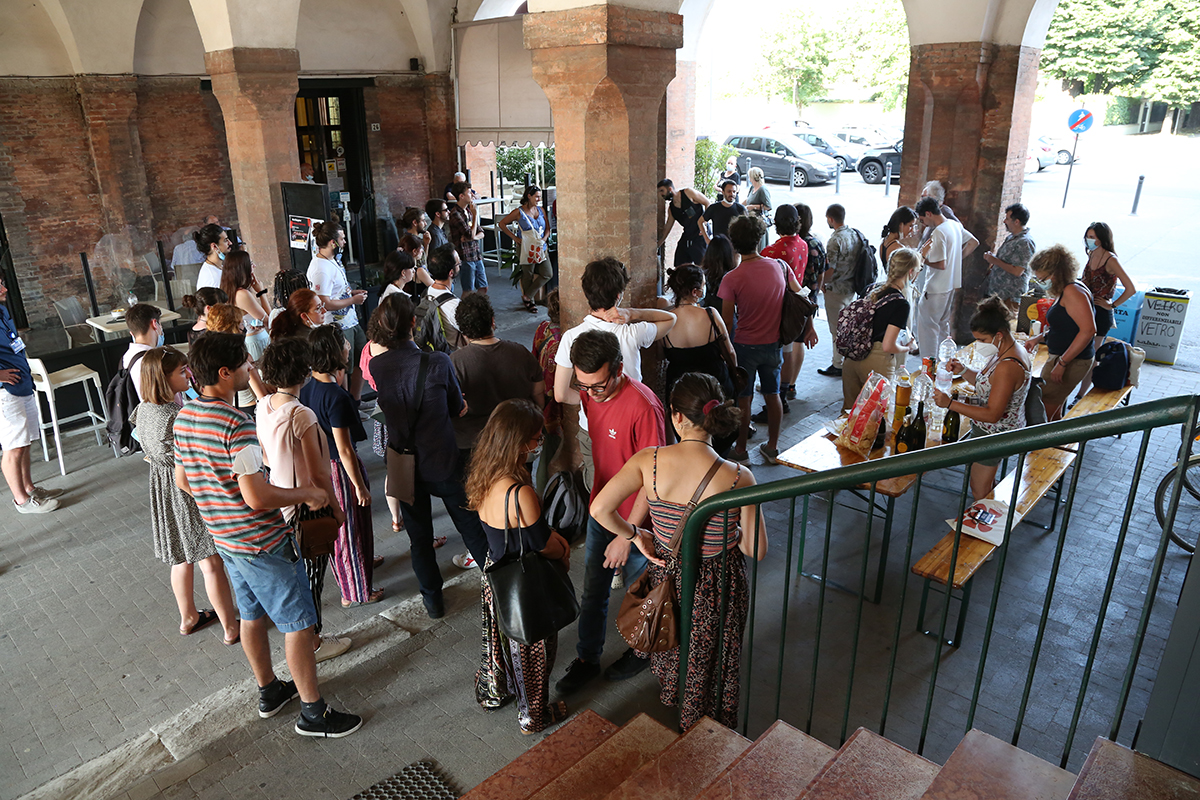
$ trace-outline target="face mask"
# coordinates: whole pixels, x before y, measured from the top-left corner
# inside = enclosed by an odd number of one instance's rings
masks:
[[[527,461],[533,461],[539,458],[542,452],[543,447],[540,442],[537,446],[528,452]]]
[[[163,347],[165,342],[165,333],[161,329],[157,339],[157,347]]]
[[[1089,253],[1093,252],[1098,246],[1098,242],[1094,239],[1085,238],[1084,243],[1085,251]]]
[[[335,260],[340,266],[343,261],[343,257],[340,248],[335,254]]]
[[[225,253],[219,252],[218,251],[218,256],[219,260],[224,261],[226,257]]]

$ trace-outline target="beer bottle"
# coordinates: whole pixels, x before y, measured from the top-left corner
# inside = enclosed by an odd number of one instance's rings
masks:
[[[898,454],[906,452],[911,449],[910,444],[912,428],[912,413],[910,412],[905,416],[899,429],[895,435],[893,451]]]
[[[960,436],[961,418],[960,412],[947,408],[943,423],[942,438],[942,443],[952,443],[957,441]],[[958,400],[958,393],[954,392],[951,397],[952,401]]]

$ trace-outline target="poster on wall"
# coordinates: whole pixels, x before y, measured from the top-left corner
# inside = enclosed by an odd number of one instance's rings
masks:
[[[290,215],[288,219],[289,227],[289,244],[292,249],[303,250],[307,249],[312,227],[310,218],[301,216]]]

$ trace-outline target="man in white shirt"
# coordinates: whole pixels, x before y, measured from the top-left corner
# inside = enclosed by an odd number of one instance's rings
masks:
[[[956,293],[962,286],[962,260],[980,244],[959,222],[944,216],[940,203],[932,196],[919,201],[915,210],[922,224],[931,229],[932,233],[922,249],[928,273],[917,316],[918,341],[925,357],[936,357],[938,348],[945,338],[952,335],[952,319]]]
[[[624,265],[613,257],[607,257],[589,263],[585,268],[581,283],[591,311],[580,323],[562,334],[555,360],[554,398],[561,403],[580,404],[579,392],[572,389],[573,367],[570,357],[571,347],[578,336],[586,330],[608,331],[616,336],[621,349],[624,374],[641,382],[641,351],[667,335],[676,322],[675,314],[655,309],[624,309],[619,306],[629,279]],[[583,455],[585,481],[590,490],[594,475],[586,416],[581,409],[579,417],[580,430],[577,439]]]
[[[196,289],[208,287],[219,288],[222,276],[222,262],[232,246],[228,233],[217,222],[207,224],[194,234],[194,241],[198,250],[205,256],[197,278]]]
[[[450,244],[443,244],[430,251],[427,261],[427,269],[432,280],[428,293],[430,298],[436,302],[441,315],[442,328],[449,343],[454,350],[465,346],[466,340],[459,332],[456,321],[456,314],[460,301],[459,297],[453,293],[453,283],[461,268],[461,259],[456,249]]]
[[[125,320],[133,339],[122,359],[122,368],[128,369],[139,400],[143,397],[141,382],[141,374],[142,358],[137,358],[138,354],[143,354],[156,347],[162,346],[165,336],[160,319],[162,311],[159,307],[145,303],[138,303],[127,310]]]
[[[361,371],[358,367],[361,351],[366,345],[366,335],[361,327],[354,307],[365,302],[368,291],[350,288],[344,267],[335,259],[345,245],[345,233],[337,222],[327,221],[316,227],[314,235],[317,254],[310,262],[306,275],[312,290],[319,295],[325,306],[326,312],[323,324],[338,324],[351,346],[351,358],[347,371],[349,378],[349,391],[357,401],[361,395],[363,380]]]

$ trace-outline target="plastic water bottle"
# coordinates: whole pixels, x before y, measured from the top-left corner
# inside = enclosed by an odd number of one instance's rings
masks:
[[[130,308],[138,303],[138,297],[131,287],[127,295],[127,308]]]
[[[936,389],[948,395],[951,390],[953,376],[948,367],[948,361],[954,357],[957,351],[957,347],[953,339],[948,336],[942,342],[938,351],[938,361],[936,375]]]

